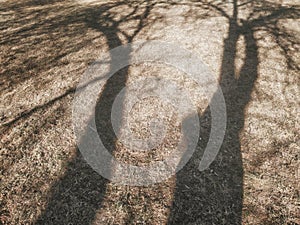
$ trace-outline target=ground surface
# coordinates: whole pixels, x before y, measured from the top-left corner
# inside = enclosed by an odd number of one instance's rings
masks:
[[[30,0],[16,1],[2,0],[0,4],[0,97],[1,101],[0,108],[0,172],[0,224],[300,224],[299,165],[299,88],[300,12],[298,1],[164,1],[96,1]],[[169,42],[191,51],[199,56],[219,78],[219,83],[223,91],[227,108],[227,130],[222,147],[216,159],[208,170],[200,172],[197,168],[210,133],[211,117],[208,102],[201,98],[201,90],[197,90],[194,83],[185,80],[182,72],[168,66],[151,64],[134,65],[124,69],[106,83],[97,103],[97,129],[117,159],[137,164],[145,164],[162,158],[171,151],[178,138],[178,127],[171,113],[165,113],[163,119],[169,121],[171,129],[162,147],[146,153],[129,153],[120,143],[115,142],[109,122],[112,102],[122,88],[137,78],[150,76],[167,78],[177,83],[191,92],[191,100],[197,105],[201,124],[201,138],[192,159],[181,171],[164,182],[146,187],[133,187],[116,185],[98,175],[83,159],[76,146],[72,125],[72,104],[76,86],[87,67],[104,53],[113,48],[139,39],[146,40],[160,40]],[[168,106],[161,106],[157,99],[147,99],[141,106],[137,105],[132,112],[135,121],[132,128],[138,135],[147,136],[147,118],[156,116],[156,111],[169,112]]]

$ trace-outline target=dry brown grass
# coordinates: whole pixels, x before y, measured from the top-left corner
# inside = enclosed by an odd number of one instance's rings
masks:
[[[300,43],[299,8],[297,0],[285,0],[283,6],[277,1],[238,1],[238,18],[232,14],[233,5],[219,1],[111,1],[95,1],[88,3],[83,1],[59,0],[38,1],[32,0],[15,1],[5,0],[0,3],[0,96],[1,101],[0,110],[0,180],[0,224],[209,224],[300,224],[299,161],[299,57]],[[98,122],[99,130],[116,156],[123,160],[141,163],[159,159],[172,150],[173,141],[178,137],[172,131],[163,148],[146,154],[132,154],[114,143],[110,127],[104,124],[109,115],[111,101],[123,86],[141,76],[162,76],[173,80],[191,91],[192,100],[199,106],[202,138],[192,159],[181,172],[164,182],[147,187],[137,187],[119,186],[108,181],[92,170],[82,158],[76,147],[71,120],[71,107],[76,85],[86,68],[103,53],[119,45],[140,39],[169,41],[190,50],[199,55],[214,72],[220,75],[220,82],[227,102],[228,128],[222,148],[216,160],[207,171],[199,172],[197,167],[208,137],[210,126],[210,114],[207,102],[203,101],[194,84],[185,80],[182,73],[168,67],[153,65],[136,65],[121,71],[118,78],[111,79],[100,97],[99,104],[104,120]],[[135,126],[136,132],[145,135],[142,126]],[[152,101],[142,105],[150,111],[153,105]]]

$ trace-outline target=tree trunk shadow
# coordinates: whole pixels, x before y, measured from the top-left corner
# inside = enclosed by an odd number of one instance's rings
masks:
[[[201,140],[199,140],[197,149],[192,159],[176,176],[176,185],[173,204],[169,219],[168,224],[241,224],[242,218],[243,186],[243,168],[241,152],[241,147],[239,135],[243,128],[245,117],[245,111],[250,100],[252,91],[257,77],[258,57],[256,41],[253,35],[253,31],[248,27],[242,27],[238,26],[236,21],[237,15],[237,10],[229,22],[229,29],[227,38],[224,42],[223,58],[221,67],[220,84],[225,98],[227,114],[227,127],[223,143],[219,152],[216,158],[209,168],[201,172],[196,169],[206,146],[209,136],[211,125],[211,116],[209,106],[200,117],[201,128],[200,133]],[[238,78],[235,78],[236,72],[234,61],[236,56],[237,46],[237,42],[240,35],[244,35],[246,48],[246,57]],[[215,101],[213,96],[211,101]]]
[[[68,168],[62,179],[52,188],[51,192],[54,193],[49,202],[46,209],[37,221],[37,224],[91,224],[95,218],[96,212],[101,208],[103,199],[105,195],[108,180],[99,175],[85,160],[77,148],[77,155],[74,160],[69,163]],[[103,142],[104,146],[110,146],[109,149],[112,153],[114,149],[115,143],[115,137],[113,128],[110,126],[106,126],[100,121],[110,121],[111,110],[113,102],[116,96],[125,85],[126,84],[128,68],[125,68],[107,80],[103,91],[97,102],[97,106],[95,110],[96,118],[96,125],[100,138]],[[116,47],[122,44],[119,38],[115,37],[109,45],[112,48]],[[80,143],[83,143],[89,141],[88,132],[81,138]],[[111,33],[110,39],[115,35]]]
[[[35,224],[90,224],[94,221],[96,213],[102,206],[103,199],[106,192],[106,186],[109,181],[94,171],[77,149],[77,154],[73,160],[68,164],[67,169],[63,177],[53,186],[51,191],[52,195],[46,209],[38,219]],[[103,6],[103,8],[90,8],[86,9],[87,18],[85,19],[87,26],[104,34],[106,38],[109,51],[123,44],[119,36],[120,32],[126,36],[126,42],[129,44],[144,26],[144,23],[154,5],[147,4],[141,15],[135,16],[137,8],[128,15],[128,20],[133,19],[138,19],[138,24],[132,35],[127,35],[118,28],[119,23],[124,22],[123,20],[115,21],[109,13],[105,13],[115,6],[126,5],[126,2],[118,2],[111,5]],[[126,84],[128,73],[128,66],[113,74],[106,82],[103,90],[97,101],[95,112],[95,121],[98,134],[104,145],[112,155],[115,148],[116,135],[111,123],[107,123],[111,118],[111,112],[113,103],[116,97]],[[88,131],[80,138],[80,143],[89,142]],[[111,56],[110,72],[115,70],[113,62],[119,62]],[[110,25],[97,23],[99,16]],[[128,54],[125,60],[129,62],[130,58],[130,50]],[[120,117],[123,111],[120,110]],[[113,169],[109,166],[108,170]]]

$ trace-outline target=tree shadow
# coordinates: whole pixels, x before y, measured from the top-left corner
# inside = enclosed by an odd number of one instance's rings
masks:
[[[70,162],[64,175],[53,187],[51,191],[53,194],[45,210],[35,223],[37,224],[89,224],[94,221],[96,213],[101,207],[106,190],[107,180],[97,173],[90,167],[77,149],[77,156]],[[81,13],[85,15],[84,20],[88,27],[104,34],[106,38],[107,44],[110,50],[123,44],[132,42],[134,38],[143,28],[149,14],[155,4],[146,1],[136,4],[123,1],[113,3],[109,3],[100,7],[91,8],[87,8]],[[116,97],[126,84],[128,72],[127,66],[116,73],[106,81],[104,88],[99,97],[95,110],[95,120],[98,134],[104,145],[110,152],[114,152],[116,136],[111,123],[107,123],[111,118],[111,112],[113,103]],[[125,5],[132,8],[131,12],[118,20],[114,19],[112,14],[108,11],[113,8],[121,5]],[[136,28],[130,35],[123,31],[118,27],[122,23],[132,21],[137,22]],[[80,143],[84,143],[89,141],[88,132],[81,138]],[[130,58],[130,50],[125,60],[129,62]],[[114,71],[114,65],[110,65],[110,71]],[[125,36],[125,41],[120,38],[120,35]],[[109,62],[114,62],[113,54]],[[75,88],[70,91],[75,93]],[[91,82],[97,81],[97,78]]]
[[[240,134],[244,126],[245,112],[251,99],[251,94],[254,88],[258,75],[258,67],[259,63],[257,39],[255,37],[255,31],[272,26],[277,19],[288,17],[294,17],[298,12],[294,9],[268,5],[269,15],[263,16],[253,19],[255,15],[251,15],[247,20],[240,20],[238,16],[239,8],[238,1],[234,0],[232,7],[233,11],[231,16],[222,9],[222,3],[215,5],[211,3],[207,3],[209,7],[219,11],[221,15],[225,16],[228,20],[229,25],[227,37],[224,41],[224,45],[219,83],[224,95],[227,111],[227,127],[223,143],[217,156],[209,168],[204,171],[197,171],[198,166],[209,138],[211,127],[211,118],[210,107],[208,107],[200,117],[200,138],[197,149],[189,163],[176,175],[176,185],[173,203],[169,219],[168,224],[242,224],[243,194],[243,167],[241,151]],[[239,73],[235,66],[235,62],[237,50],[237,43],[240,37],[244,37],[245,45],[245,56],[244,63]],[[211,104],[216,101],[215,96],[211,100]]]

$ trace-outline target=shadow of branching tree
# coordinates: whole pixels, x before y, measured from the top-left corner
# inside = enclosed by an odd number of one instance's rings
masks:
[[[1,47],[3,49],[5,58],[1,58],[2,67],[0,77],[1,89],[5,91],[11,90],[28,81],[38,89],[45,88],[52,79],[44,79],[43,74],[49,76],[50,70],[70,63],[65,57],[80,52],[97,39],[103,38],[108,49],[112,49],[123,44],[132,42],[137,34],[151,21],[147,18],[155,3],[145,1],[141,2],[125,1],[110,2],[93,5],[78,5],[70,1],[20,1],[1,3],[0,11],[4,18],[1,22]],[[67,170],[62,178],[53,186],[51,191],[52,195],[44,212],[37,221],[38,224],[90,224],[94,219],[95,211],[100,208],[107,181],[91,169],[79,154],[66,166]],[[15,114],[9,116],[5,113],[1,116],[3,134],[8,133],[15,127],[37,114],[44,114],[50,116],[34,122],[32,129],[42,133],[43,126],[56,119],[54,115],[66,113],[65,108],[61,107],[55,110],[56,104],[64,104],[69,96],[75,93],[77,82],[73,82],[75,86],[57,90],[56,97],[31,107],[25,106],[25,110],[17,109]],[[114,77],[108,80],[99,100],[99,107],[104,120],[109,120],[112,102],[120,90],[126,85],[128,67],[117,73]],[[8,151],[6,160],[10,159],[1,170],[2,175],[15,165],[12,162],[16,162],[27,155],[20,155],[17,151],[22,150],[22,146],[18,146],[17,150]],[[82,74],[84,67],[82,65],[90,63],[95,58],[91,57],[90,62],[86,59],[76,61],[79,66],[74,65],[76,70],[68,71],[68,75],[77,74]],[[39,140],[37,135],[32,135],[30,130],[28,135],[23,137],[21,145],[28,146],[32,145]],[[104,127],[99,130],[104,134],[108,134],[113,131]],[[14,218],[16,223],[24,222],[27,218]],[[122,24],[131,23],[131,28],[122,29]],[[94,36],[85,36],[89,30],[94,30]],[[49,115],[45,113],[54,107],[54,111]],[[62,76],[62,80],[68,78]]]
[[[251,99],[251,94],[254,89],[255,83],[258,77],[258,69],[259,61],[257,40],[254,32],[265,29],[270,29],[277,39],[283,38],[278,43],[284,52],[289,66],[293,68],[297,68],[294,61],[289,55],[289,46],[296,42],[294,38],[279,31],[276,25],[278,20],[284,18],[299,18],[299,11],[293,8],[285,7],[263,1],[241,1],[233,0],[232,3],[224,3],[216,1],[201,1],[200,8],[205,6],[212,10],[216,11],[227,19],[229,26],[227,36],[224,41],[224,45],[220,76],[220,85],[223,91],[226,103],[227,111],[227,128],[223,144],[217,157],[208,169],[202,172],[195,170],[197,164],[202,155],[209,137],[210,129],[210,121],[211,117],[209,108],[200,116],[201,126],[201,138],[199,141],[198,151],[186,167],[177,174],[176,178],[177,182],[173,205],[169,220],[169,224],[242,224],[243,191],[243,168],[241,152],[240,135],[244,125],[245,115],[245,111]],[[237,44],[240,37],[244,37],[245,47],[245,57],[241,70],[237,71],[235,62],[238,49]],[[252,11],[246,19],[241,19],[243,10],[239,8],[247,4]],[[228,14],[228,8],[233,10]],[[214,96],[211,101],[215,101]]]
[[[65,224],[69,223],[76,224],[88,224],[93,221],[96,211],[101,208],[102,199],[105,194],[107,181],[97,174],[78,156],[68,167],[68,170],[63,177],[54,188],[54,193],[45,211],[38,220],[36,224]],[[85,16],[81,19],[86,23],[87,27],[101,33],[105,36],[108,48],[111,49],[133,41],[135,37],[145,26],[149,14],[155,4],[147,1],[141,2],[128,2],[117,1],[119,2],[105,4],[100,7],[88,8],[80,12]],[[110,121],[112,104],[117,95],[126,84],[128,70],[128,66],[114,74],[106,83],[97,104],[96,114],[101,116],[96,118],[97,127],[99,134],[104,141],[104,145],[113,150],[115,135],[111,124],[107,125],[106,121]],[[119,6],[125,6],[128,12],[116,19],[118,15],[110,11]],[[127,31],[120,28],[122,23],[134,23],[133,28]],[[127,60],[129,63],[130,57],[130,52],[128,52]],[[111,57],[110,61],[114,62],[115,58]],[[74,185],[74,177],[77,181]]]
[[[257,79],[259,62],[256,31],[267,30],[277,38],[277,44],[283,49],[289,67],[299,71],[299,67],[291,55],[291,49],[297,42],[294,36],[286,34],[278,24],[278,20],[284,18],[299,18],[299,10],[264,1],[240,1],[234,0],[230,2],[212,1],[110,1],[92,5],[77,5],[73,1],[51,0],[40,1],[26,0],[24,1],[6,1],[0,4],[0,45],[1,51],[0,90],[6,98],[3,104],[9,108],[0,114],[1,128],[1,138],[6,139],[6,134],[13,131],[15,127],[31,122],[30,131],[21,135],[21,143],[14,147],[9,139],[3,142],[5,159],[1,159],[1,175],[5,176],[14,163],[28,155],[28,149],[40,140],[39,134],[43,129],[47,130],[47,124],[54,124],[67,110],[64,104],[69,104],[71,96],[75,93],[77,80],[86,67],[98,56],[92,54],[94,43],[100,50],[103,46],[109,50],[126,43],[132,42],[141,31],[162,18],[150,16],[153,9],[175,6],[192,6],[201,9],[201,14],[194,10],[190,11],[185,15],[186,19],[203,19],[220,15],[228,20],[228,31],[224,43],[219,84],[223,91],[227,107],[227,129],[223,145],[217,157],[208,170],[200,172],[196,169],[209,136],[211,119],[209,106],[200,117],[201,123],[201,135],[196,152],[190,162],[177,174],[172,206],[170,210],[169,224],[241,224],[242,216],[243,178],[243,169],[239,136],[244,126],[245,112]],[[78,152],[66,166],[66,173],[52,186],[46,207],[37,220],[36,224],[91,224],[95,219],[96,212],[102,207],[108,182],[89,167]],[[115,137],[111,124],[103,125],[103,123],[110,120],[111,109],[114,99],[127,82],[128,68],[124,68],[108,80],[98,100],[97,107],[98,132],[106,141],[106,145],[113,150]],[[28,86],[31,91],[41,92],[54,83],[63,83],[58,90],[47,93],[50,97],[31,103],[25,103],[13,110],[10,105],[10,92],[18,89],[21,85]],[[238,39],[244,37],[245,47],[245,57],[241,70],[237,71],[235,64]],[[16,216],[11,223],[26,223],[36,217],[37,213],[30,212],[21,219]],[[133,208],[128,213],[125,223],[135,223],[137,217]],[[65,75],[58,76],[52,69],[54,68],[63,73],[66,66],[71,67]],[[73,54],[80,54],[82,51],[83,56],[72,62],[67,58]],[[10,187],[8,184],[3,190],[2,196],[8,196]],[[6,201],[4,197],[0,207],[5,208]],[[163,196],[164,182],[159,190]],[[151,195],[146,203],[151,206]],[[163,223],[165,218],[155,218]],[[143,201],[136,203],[148,206]],[[63,85],[65,79],[69,81],[67,85]],[[40,184],[48,180],[41,178]],[[35,184],[38,189],[43,185]],[[246,6],[248,12],[243,14]],[[6,223],[2,216],[0,221]],[[115,59],[111,58],[108,65]],[[0,212],[6,215],[6,210]],[[130,24],[129,28],[123,24]],[[33,119],[31,117],[41,115]]]

